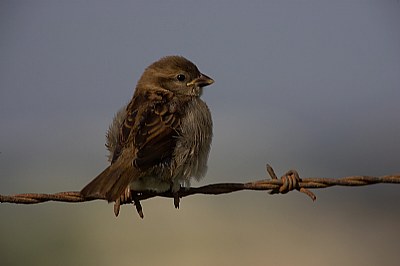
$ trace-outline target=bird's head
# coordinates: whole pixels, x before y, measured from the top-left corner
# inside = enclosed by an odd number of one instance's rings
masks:
[[[165,89],[170,91],[177,95],[200,96],[202,93],[202,88],[211,84],[215,81],[213,79],[201,73],[196,66],[196,65],[185,58],[180,56],[168,56],[160,59],[149,66],[146,69],[139,80],[137,88],[144,90],[160,89]]]

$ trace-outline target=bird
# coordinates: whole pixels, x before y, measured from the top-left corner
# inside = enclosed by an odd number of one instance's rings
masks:
[[[182,56],[173,55],[163,57],[146,68],[138,81],[132,98],[129,103],[117,112],[106,134],[106,146],[109,152],[110,165],[81,190],[80,194],[85,198],[104,198],[108,201],[117,203],[132,191],[151,191],[159,193],[170,191],[175,195],[181,187],[189,187],[191,179],[199,180],[204,177],[207,171],[207,164],[213,133],[213,124],[210,110],[202,98],[203,88],[214,83],[213,79],[199,71],[196,65]],[[179,197],[174,197],[175,208],[179,208]],[[133,199],[136,205],[141,203]],[[118,203],[116,215],[119,210]]]

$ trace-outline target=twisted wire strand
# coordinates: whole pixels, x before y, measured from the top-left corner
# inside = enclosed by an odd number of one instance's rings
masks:
[[[278,180],[271,167],[269,172],[272,179],[268,179],[245,183],[220,183],[207,185],[200,187],[183,188],[178,192],[179,197],[183,197],[198,194],[216,195],[230,193],[238,191],[247,190],[270,191],[270,194],[274,194],[279,193],[283,194],[295,189],[308,195],[312,200],[316,199],[315,195],[307,189],[320,189],[335,186],[363,186],[375,184],[400,184],[400,174],[382,176],[378,177],[372,176],[351,176],[340,178],[299,178],[297,173],[294,169],[289,171]],[[35,204],[51,201],[77,203],[98,200],[105,200],[101,197],[91,198],[84,198],[79,191],[72,191],[68,192],[61,192],[52,194],[36,193],[28,193],[12,195],[0,195],[0,203]],[[164,197],[173,198],[177,196],[170,192],[158,193],[147,191],[138,192],[137,200],[143,200],[155,197]],[[133,202],[124,202],[123,204]]]

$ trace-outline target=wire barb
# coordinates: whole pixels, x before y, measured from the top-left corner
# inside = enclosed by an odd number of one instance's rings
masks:
[[[295,189],[305,194],[311,198],[314,202],[316,199],[316,197],[314,193],[307,189],[302,187],[299,185],[302,180],[301,180],[297,171],[295,170],[289,170],[286,174],[281,177],[281,179],[283,183],[279,188],[272,189],[269,193],[270,194],[285,194]],[[267,171],[271,178],[271,179],[276,180],[278,179],[272,167],[268,164],[267,165]]]

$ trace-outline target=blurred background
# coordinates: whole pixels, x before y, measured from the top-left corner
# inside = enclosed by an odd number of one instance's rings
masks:
[[[193,61],[202,72],[214,78],[216,83],[206,89],[203,97],[212,111],[214,122],[214,136],[207,177],[193,186],[222,182],[246,182],[266,178],[265,164],[270,162],[279,176],[291,168],[297,169],[302,177],[341,177],[353,175],[384,175],[400,173],[400,28],[400,2],[395,0],[379,1],[149,1],[16,1],[2,0],[0,6],[0,192],[4,195],[29,192],[48,193],[79,190],[106,167],[105,133],[116,111],[130,100],[137,81],[146,66],[164,55],[180,54]],[[26,206],[5,203],[0,205],[0,258],[3,265],[398,265],[400,230],[400,187],[395,185],[376,185],[356,188],[337,187],[314,191],[318,197],[316,202],[297,192],[272,196],[264,192],[239,192],[221,196],[194,196],[182,199],[180,210],[174,209],[172,199],[157,198],[142,202],[146,219],[141,220],[132,206],[123,206],[119,218],[114,217],[111,204],[99,201],[80,204],[50,203]]]

